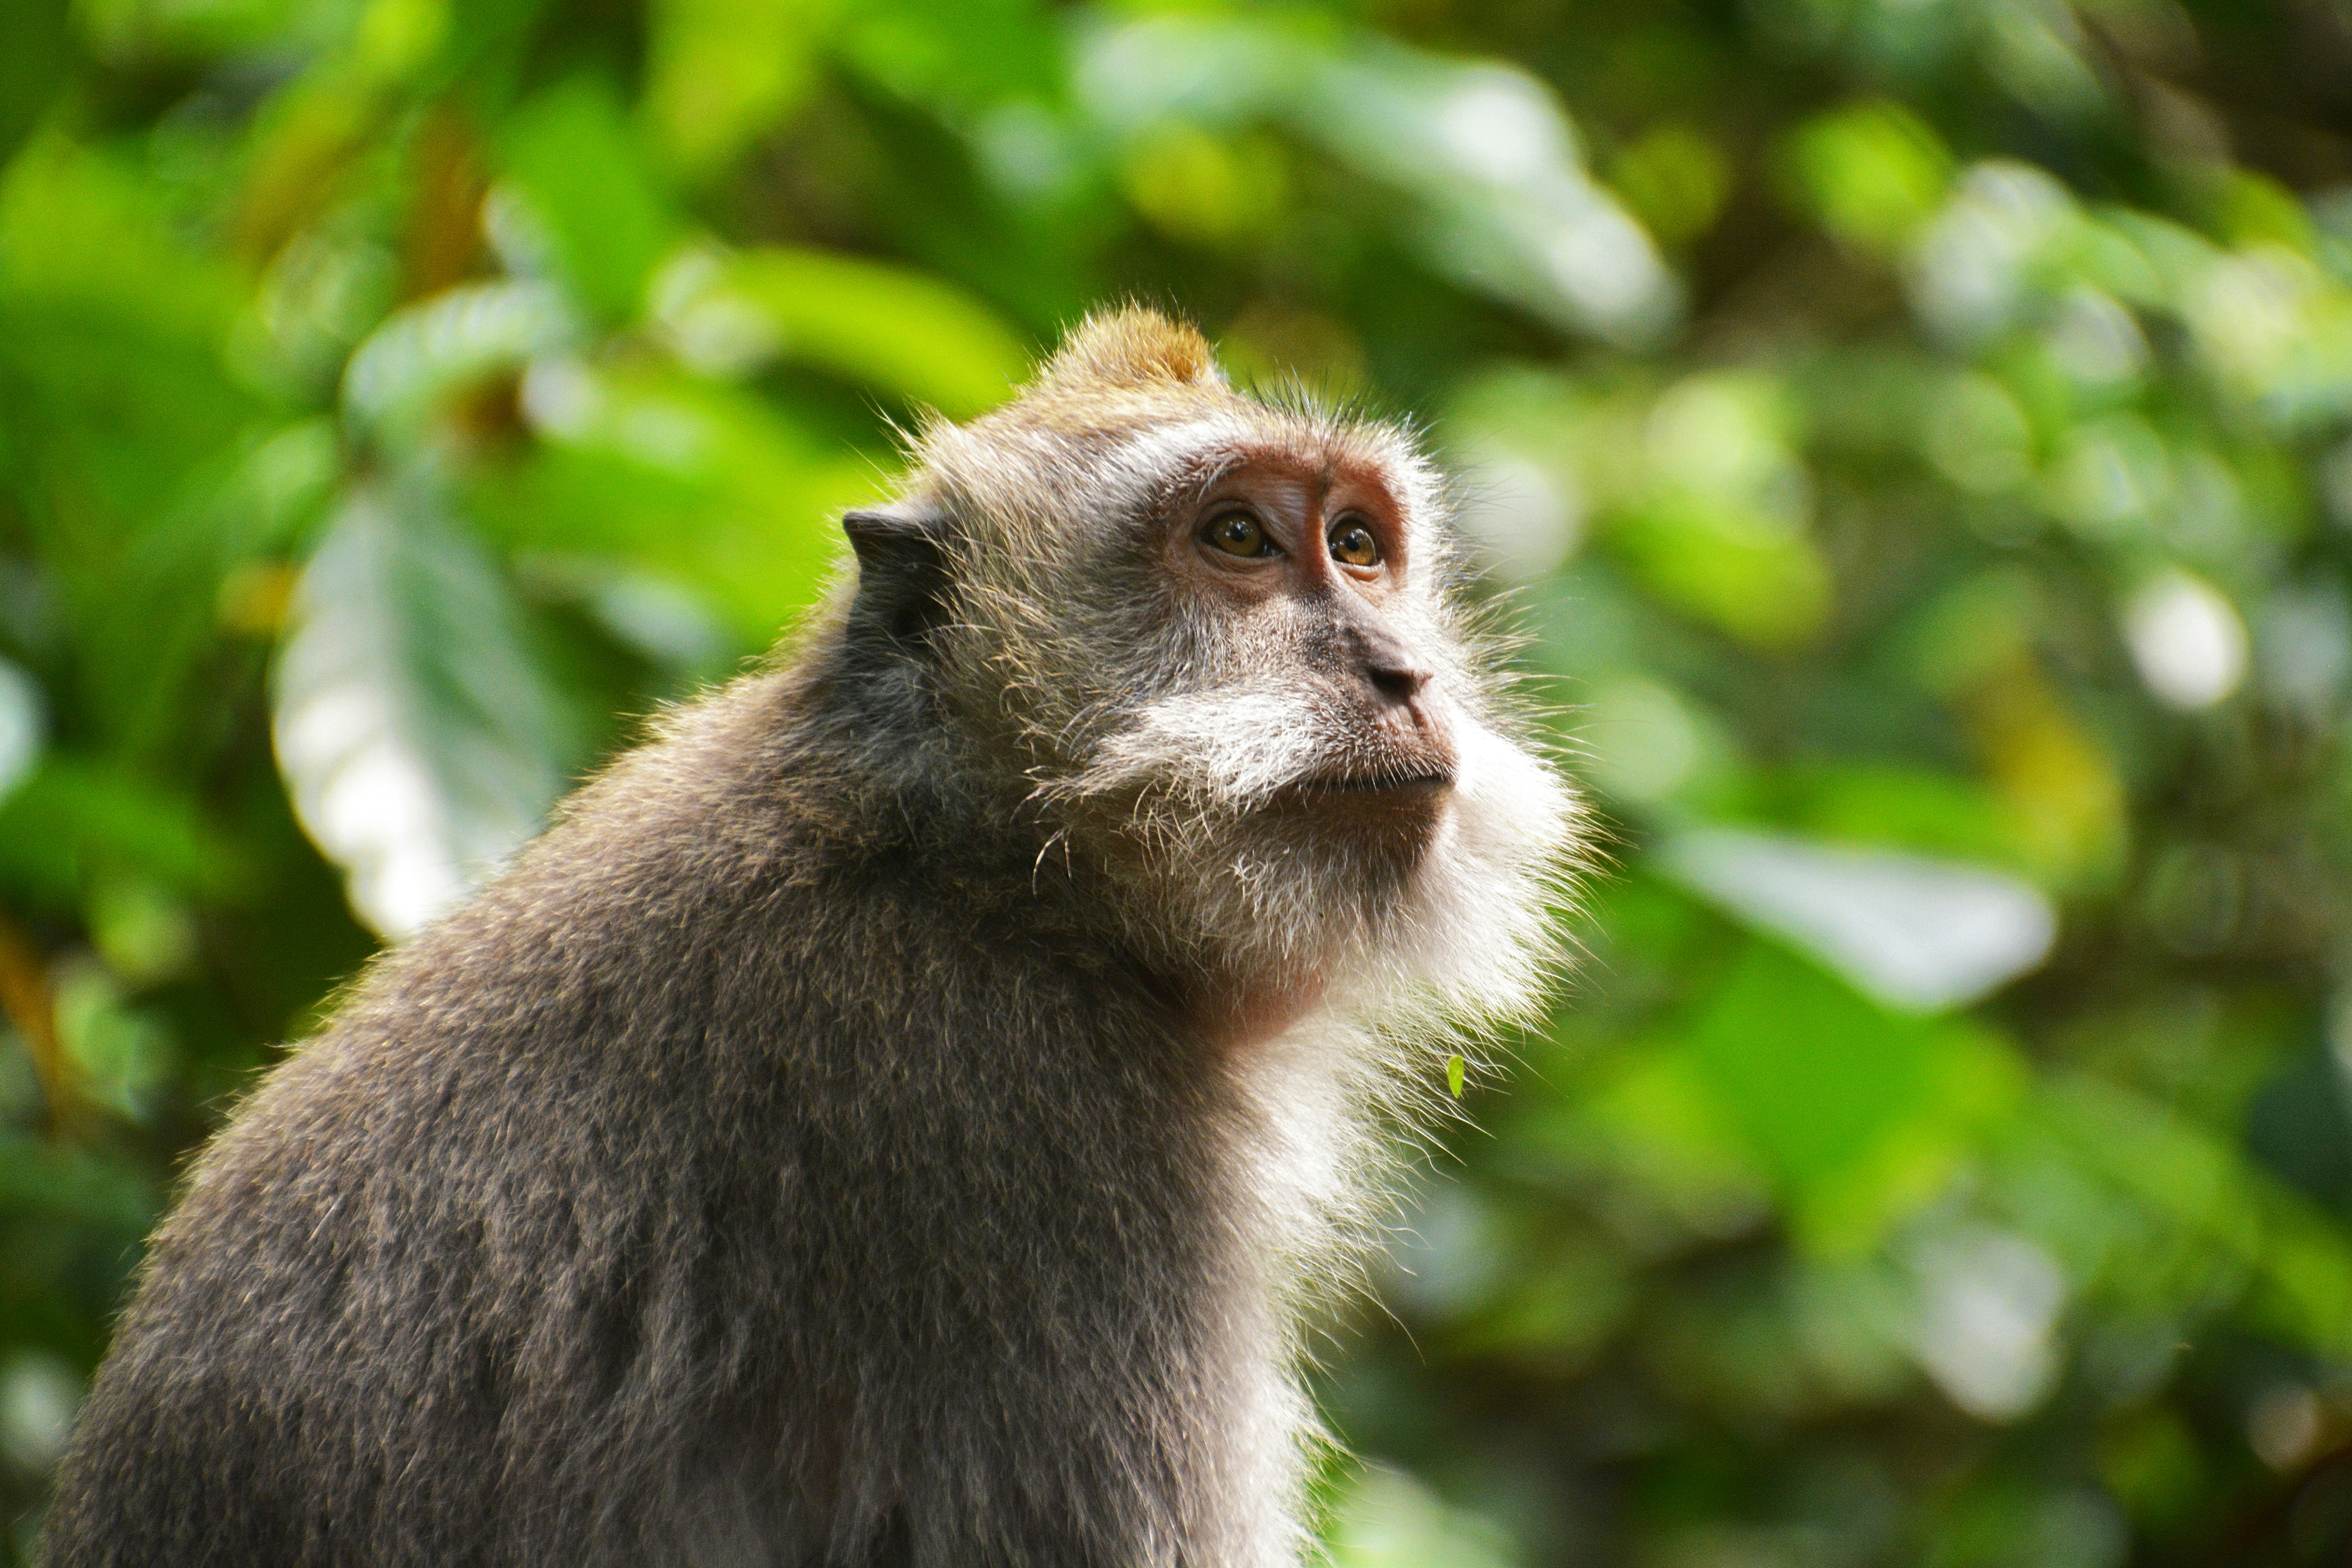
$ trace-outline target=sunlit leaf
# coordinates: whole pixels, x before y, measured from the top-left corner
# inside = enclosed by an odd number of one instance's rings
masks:
[[[1728,830],[1705,830],[1682,834],[1666,845],[1659,864],[1738,918],[1812,952],[1860,988],[1892,1007],[1931,1012],[1975,999],[2042,963],[2056,934],[2055,914],[2046,897],[2028,884],[1987,868],[1929,861],[1895,852],[1839,846]]]
[[[345,54],[337,50],[295,79],[271,99],[257,118],[232,220],[237,251],[257,261],[276,256],[316,220],[365,159],[381,127],[385,102]],[[395,14],[432,6],[436,0],[388,0],[369,9]]]
[[[1643,1050],[1593,1088],[1573,1113],[1530,1124],[1519,1130],[1528,1145],[1548,1149],[1563,1160],[1601,1160],[1637,1186],[1644,1200],[1660,1207],[1675,1228],[1690,1236],[1717,1239],[1751,1230],[1771,1211],[1772,1175],[1729,1111],[1706,1071],[1684,1051],[1662,1047]]]
[[[1582,541],[1592,500],[1581,440],[1590,423],[1590,403],[1558,378],[1522,371],[1482,378],[1468,388],[1440,429],[1465,481],[1461,527],[1508,581],[1537,580],[1569,560]]]
[[[1666,496],[1616,518],[1607,538],[1642,582],[1655,597],[1759,647],[1776,648],[1803,642],[1818,631],[1830,609],[1832,587],[1827,568],[1812,542],[1780,521],[1740,504],[1684,493]]]
[[[152,986],[185,976],[197,954],[198,935],[188,902],[145,877],[116,873],[95,878],[83,909],[92,940],[110,969],[133,988]]]
[[[875,496],[878,474],[871,462],[817,440],[742,390],[697,377],[647,371],[598,371],[557,361],[536,370],[524,387],[524,410],[547,438],[547,449],[515,472],[486,476],[480,500],[487,520],[518,548],[610,556],[660,569],[701,591],[751,646],[764,646],[789,615],[813,602],[843,550],[835,518],[841,509]]]
[[[1377,40],[1337,37],[1322,28],[1204,13],[1161,16],[1088,31],[1077,78],[1094,114],[1129,137],[1173,120],[1232,125],[1278,121],[1373,180],[1406,191],[1414,204],[1407,230],[1432,265],[1471,286],[1569,327],[1630,342],[1654,340],[1679,310],[1678,289],[1643,231],[1585,172],[1570,122],[1547,88],[1527,74],[1498,63],[1462,64]]]
[[[737,253],[692,252],[673,264],[656,286],[659,316],[689,361],[717,372],[736,372],[773,358],[819,368],[962,420],[1006,399],[1027,369],[1030,358],[1018,338],[985,307],[960,290],[912,270],[820,251],[766,247]]]
[[[0,802],[4,800],[31,769],[42,749],[46,727],[45,707],[38,686],[21,667],[0,657]]]
[[[2068,190],[2045,170],[2016,161],[1994,160],[1978,163],[1964,173],[1939,210],[1913,235],[1908,277],[1916,308],[1927,325],[1958,346],[1983,343],[2015,324],[2032,305],[2046,280],[2041,265],[2067,246],[2079,232],[2080,210]]]
[[[1793,829],[1815,840],[1906,851],[1949,862],[1976,862],[2000,871],[2035,873],[2032,827],[2020,821],[2014,809],[1984,784],[1966,777],[1928,768],[1891,765],[1822,765],[1776,769],[1753,780],[1748,799],[1757,819]]]
[[[1034,100],[1059,96],[1066,63],[1056,8],[1040,0],[972,0],[958,5],[940,5],[929,0],[866,0],[847,9],[838,46],[845,58],[873,81],[910,102],[922,103],[953,121],[1010,99]]]
[[[1921,1300],[1916,1350],[1921,1364],[1955,1404],[1982,1421],[2015,1421],[2044,1399],[2060,1366],[2053,1333],[2067,1293],[2066,1276],[2047,1251],[2027,1237],[1981,1225],[1934,1231],[1916,1244],[1910,1260],[1919,1281]]]
[[[86,956],[68,960],[52,968],[55,1026],[65,1078],[75,1098],[103,1106],[116,1116],[135,1124],[152,1124],[166,1103],[166,1095],[181,1062],[178,1039],[165,1018],[152,1009],[136,1005],[125,991],[123,977]]]
[[[421,482],[360,488],[347,499],[303,575],[276,673],[273,730],[278,763],[305,830],[345,874],[352,907],[382,934],[410,935],[488,875],[535,830],[560,789],[551,700],[523,643],[518,612],[496,567],[437,507]]]
[[[1667,244],[1681,244],[1695,238],[1715,224],[1731,187],[1730,174],[1723,153],[1708,138],[1686,126],[1670,124],[1652,130],[1617,156],[1610,168],[1610,183],[1653,235]]]
[[[1451,1508],[1423,1483],[1393,1467],[1373,1464],[1354,1479],[1337,1506],[1330,1552],[1337,1568],[1500,1568],[1516,1559],[1507,1533],[1491,1521]]]
[[[353,353],[344,377],[343,398],[352,417],[362,425],[395,437],[408,435],[452,393],[498,373],[515,371],[534,356],[566,342],[572,329],[572,319],[557,290],[544,283],[504,282],[465,286],[394,314]]]
[[[1519,73],[1486,67],[1434,68],[1426,58],[1380,50],[1329,73],[1302,119],[1320,129],[1329,149],[1373,178],[1405,183],[1426,207],[1415,230],[1430,263],[1470,287],[1512,302],[1561,326],[1634,347],[1656,341],[1669,333],[1681,311],[1681,291],[1647,235],[1584,171],[1567,120],[1543,87]]]
[[[1150,131],[1125,151],[1118,180],[1129,200],[1153,225],[1181,241],[1233,250],[1263,239],[1276,229],[1291,204],[1287,163],[1279,145],[1264,134],[1216,135],[1192,125],[1172,124]]]

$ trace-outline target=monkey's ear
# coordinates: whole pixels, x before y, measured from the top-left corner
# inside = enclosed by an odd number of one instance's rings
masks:
[[[845,513],[841,524],[858,559],[858,584],[850,614],[849,633],[853,644],[877,654],[890,650],[920,651],[943,613],[950,578],[947,546],[954,524],[951,513],[933,500],[908,498]]]

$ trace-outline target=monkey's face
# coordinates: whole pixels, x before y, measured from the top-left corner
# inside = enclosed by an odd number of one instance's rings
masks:
[[[1404,805],[1416,817],[1453,787],[1458,763],[1444,690],[1443,628],[1433,625],[1407,513],[1375,467],[1343,458],[1317,464],[1309,454],[1276,449],[1245,456],[1175,507],[1162,536],[1171,595],[1228,645],[1228,663],[1286,676],[1310,710],[1323,716],[1314,758],[1286,791],[1310,809],[1345,813],[1351,801]]]
[[[1381,465],[1362,455],[1277,444],[1218,456],[1203,480],[1181,486],[1171,503],[1141,519],[1147,545],[1157,549],[1139,563],[1155,583],[1167,617],[1157,639],[1163,671],[1198,671],[1207,677],[1196,689],[1167,693],[1168,708],[1139,713],[1137,732],[1109,737],[1106,753],[1118,758],[1173,717],[1183,741],[1221,741],[1167,774],[1194,773],[1197,795],[1269,818],[1268,830],[1345,845],[1360,837],[1357,859],[1408,860],[1424,851],[1457,780],[1458,673],[1432,592],[1436,554]]]
[[[1040,862],[1062,857],[1108,877],[1117,917],[1171,962],[1203,962],[1258,988],[1351,971],[1439,991],[1469,1011],[1503,1011],[1528,995],[1549,942],[1548,890],[1575,845],[1575,807],[1562,785],[1502,721],[1493,664],[1461,630],[1443,485],[1403,431],[1243,398],[1218,377],[1198,336],[1136,312],[1090,323],[1020,400],[970,425],[927,428],[911,499],[846,521],[862,563],[852,629],[900,667],[940,744],[1037,832]]]
[[[1046,546],[1027,571],[973,574],[1022,584],[1017,609],[1005,587],[971,601],[963,622],[987,652],[971,669],[1020,716],[1035,798],[1061,843],[1134,885],[1153,919],[1183,931],[1191,944],[1296,973],[1320,970],[1345,950],[1402,949],[1460,890],[1460,872],[1517,833],[1538,861],[1555,851],[1566,808],[1546,772],[1495,727],[1486,674],[1457,632],[1439,490],[1426,468],[1393,432],[1308,420],[1249,406],[1239,416],[1145,428],[1126,456],[1099,466],[1137,476],[1123,496],[1108,483],[991,541],[1016,556]],[[1161,465],[1157,475],[1138,476],[1137,446]]]

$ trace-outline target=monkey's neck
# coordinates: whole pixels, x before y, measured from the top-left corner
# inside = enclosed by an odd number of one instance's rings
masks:
[[[870,719],[832,709],[845,691],[822,685],[801,695],[814,735],[856,736],[857,745],[819,738],[802,759],[825,763],[840,824],[896,824],[895,831],[852,852],[906,857],[973,901],[972,917],[999,929],[1024,929],[1035,941],[1087,968],[1129,974],[1183,1030],[1222,1052],[1241,1051],[1282,1033],[1326,1002],[1332,966],[1286,952],[1277,959],[1227,937],[1221,922],[1171,894],[1162,866],[1105,863],[1097,856],[1107,835],[1072,832],[1038,810],[1031,784],[1010,767],[969,771],[970,755],[939,746],[921,723],[895,735],[874,733]]]
[[[1192,966],[1144,971],[1145,982],[1190,1031],[1221,1052],[1236,1054],[1280,1035],[1320,1006],[1328,988],[1328,977],[1319,973],[1282,976],[1246,973],[1232,967]]]

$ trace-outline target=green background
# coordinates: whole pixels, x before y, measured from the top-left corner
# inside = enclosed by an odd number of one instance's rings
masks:
[[[2322,0],[1376,0],[1321,5],[1050,6],[1007,0],[7,0],[0,30],[0,1558],[26,1550],[58,1442],[177,1164],[364,960],[479,876],[650,712],[741,667],[820,593],[840,549],[829,518],[887,482],[896,425],[990,407],[1089,305],[1132,296],[1194,315],[1244,382],[1287,379],[1421,421],[1465,477],[1465,519],[1529,641],[1517,659],[1611,834],[1576,925],[1586,950],[1555,1020],[1473,1071],[1368,1305],[1323,1341],[1317,1391],[1354,1456],[1322,1483],[1336,1554],[1353,1568],[1583,1563],[1689,1568],[2342,1563],[2352,1547],[2352,10]]]

